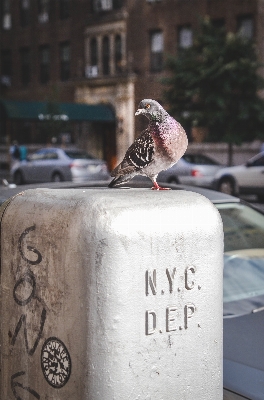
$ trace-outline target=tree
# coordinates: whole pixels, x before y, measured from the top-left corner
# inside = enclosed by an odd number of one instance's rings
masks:
[[[208,140],[215,141],[226,141],[229,145],[229,164],[232,164],[232,145],[264,137],[264,100],[259,96],[259,92],[264,86],[264,80],[258,73],[260,66],[258,62],[254,44],[251,40],[230,32],[226,33],[224,29],[214,27],[209,18],[205,18],[200,24],[200,28],[195,36],[193,46],[189,48],[180,50],[177,56],[169,56],[166,65],[171,74],[162,81],[168,87],[164,92],[164,99],[169,104],[171,113],[177,116],[183,125],[207,127],[209,132]]]

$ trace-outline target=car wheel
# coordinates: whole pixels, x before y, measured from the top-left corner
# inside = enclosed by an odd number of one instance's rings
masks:
[[[54,182],[61,182],[63,181],[63,177],[62,176],[59,172],[55,172],[52,176],[51,181]]]
[[[22,172],[19,170],[15,172],[14,177],[14,183],[17,185],[22,185],[24,182],[24,180]]]
[[[178,179],[175,177],[173,177],[169,179],[168,182],[168,183],[177,184],[179,183]]]
[[[235,195],[236,193],[235,189],[235,185],[232,179],[228,178],[223,178],[220,182],[218,188],[219,191],[223,193],[231,195]]]

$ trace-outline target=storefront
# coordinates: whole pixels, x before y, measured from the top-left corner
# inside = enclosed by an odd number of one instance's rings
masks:
[[[91,105],[87,104],[71,103],[35,102],[18,101],[3,99],[0,102],[0,144],[9,147],[14,141],[29,146],[33,145],[46,146],[50,145],[63,146],[75,146],[83,148],[98,157],[103,158],[108,162],[110,168],[115,164],[116,154],[116,119],[114,110],[110,105],[102,104]]]

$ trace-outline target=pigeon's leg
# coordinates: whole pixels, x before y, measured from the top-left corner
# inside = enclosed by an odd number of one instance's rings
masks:
[[[155,190],[171,190],[171,188],[166,188],[160,187],[156,181],[156,179],[154,178],[152,179],[154,186],[150,189]]]

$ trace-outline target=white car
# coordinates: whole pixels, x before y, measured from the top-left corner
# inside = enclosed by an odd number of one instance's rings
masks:
[[[178,183],[187,185],[198,186],[208,188],[212,188],[214,177],[216,173],[219,169],[223,168],[223,166],[211,158],[205,155],[201,154],[197,154],[187,153],[174,165],[170,169],[160,172],[158,176],[158,182]]]
[[[236,166],[228,167],[222,169],[216,173],[213,186],[217,190],[227,194],[237,195],[242,194],[257,194],[259,198],[262,202],[264,199],[264,151],[251,158],[246,164]]]
[[[28,183],[53,182],[65,181],[82,182],[93,180],[106,180],[110,178],[110,175],[105,161],[95,158],[84,151],[76,149],[46,148],[43,148],[29,156],[27,160],[22,161],[15,163],[11,170],[11,175],[13,182],[17,185]]]

